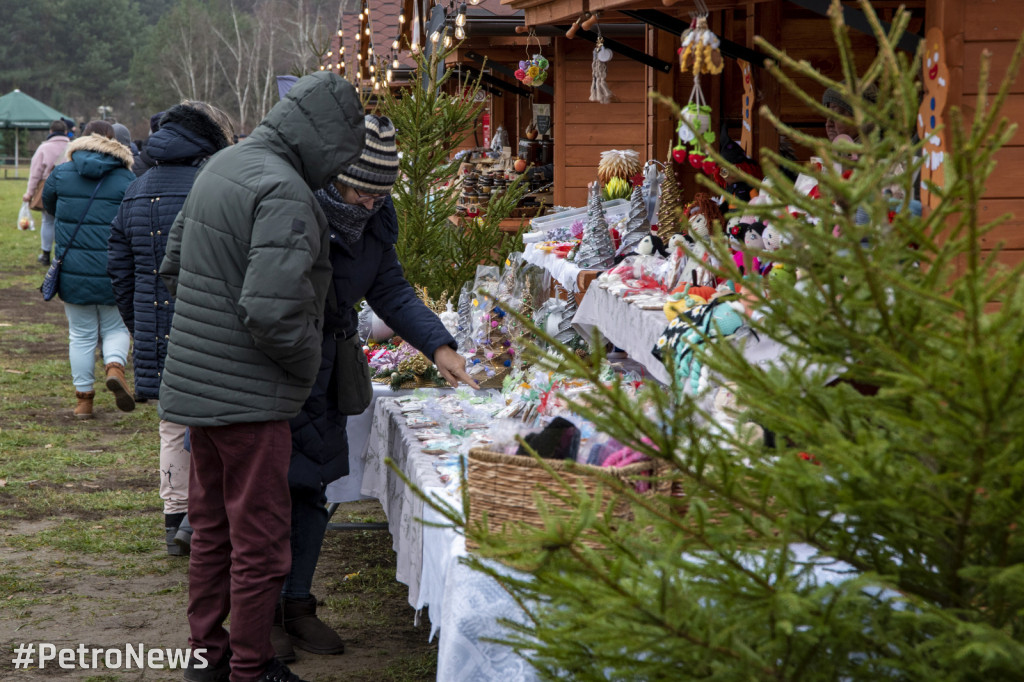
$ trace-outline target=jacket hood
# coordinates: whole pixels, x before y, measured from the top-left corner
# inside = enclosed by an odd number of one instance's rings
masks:
[[[364,112],[354,87],[336,74],[325,70],[299,79],[283,99],[274,106],[245,143],[259,140],[286,154],[312,190],[321,189],[361,155],[365,142]]]
[[[83,137],[76,138],[67,145],[67,156],[79,174],[88,178],[99,178],[120,166],[130,170],[133,166],[134,160],[131,150],[115,140],[110,139],[97,135],[91,135]]]
[[[189,162],[208,157],[229,146],[229,142],[223,130],[205,113],[195,108],[184,105],[175,105],[163,115],[161,127],[149,137],[144,147],[144,153],[149,157],[146,161],[158,164]]]

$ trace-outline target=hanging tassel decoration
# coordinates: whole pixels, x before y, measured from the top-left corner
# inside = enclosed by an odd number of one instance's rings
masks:
[[[599,37],[596,45],[593,51],[592,70],[592,80],[589,101],[607,104],[612,101],[613,95],[607,84],[607,62],[611,56],[611,51],[603,46],[603,40]]]

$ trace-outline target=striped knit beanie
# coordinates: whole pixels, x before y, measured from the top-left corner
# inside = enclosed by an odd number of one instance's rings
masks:
[[[365,115],[366,138],[364,150],[358,159],[336,177],[339,182],[367,193],[382,194],[390,192],[399,174],[399,163],[395,135],[395,129],[389,118],[381,116]]]

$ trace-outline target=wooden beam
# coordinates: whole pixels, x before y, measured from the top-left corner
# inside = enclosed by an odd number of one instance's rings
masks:
[[[566,195],[566,172],[565,161],[567,145],[566,141],[567,133],[566,76],[565,59],[567,38],[555,38],[555,58],[554,77],[555,93],[552,108],[554,147],[554,162],[553,166],[554,184],[554,204],[559,205],[568,205]]]

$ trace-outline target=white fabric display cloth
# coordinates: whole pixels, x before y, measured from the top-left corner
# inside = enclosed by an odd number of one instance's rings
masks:
[[[590,340],[595,328],[610,342],[627,352],[632,359],[640,363],[654,379],[664,384],[670,383],[670,377],[664,365],[652,355],[651,351],[669,323],[662,311],[643,310],[597,286],[596,282],[589,287],[573,319],[573,325],[585,340]]]
[[[393,541],[393,548],[397,555],[396,579],[409,587],[409,604],[415,607],[419,600],[423,550],[423,502],[385,462],[389,456],[398,468],[417,486],[422,489],[443,487],[430,457],[421,453],[414,431],[406,426],[398,404],[388,398],[380,401],[374,417],[366,452],[361,493],[379,500],[387,517]]]
[[[376,406],[379,398],[396,397],[412,392],[406,388],[394,392],[388,384],[373,383],[373,396],[367,409],[359,415],[348,416],[346,430],[349,449],[349,474],[330,483],[325,490],[328,503],[343,503],[372,498],[364,497],[361,492],[364,462]]]
[[[565,289],[571,293],[578,292],[577,278],[581,269],[572,263],[547,252],[539,250],[535,244],[527,244],[522,255],[524,260],[545,270]]]

